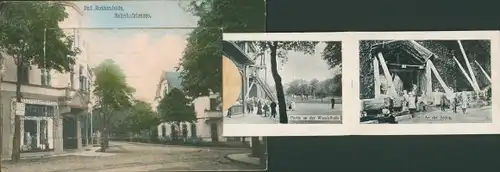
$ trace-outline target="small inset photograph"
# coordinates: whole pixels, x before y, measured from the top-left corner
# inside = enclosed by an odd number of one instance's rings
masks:
[[[230,60],[223,65],[230,65],[235,67],[224,67],[226,75],[229,69],[233,69],[235,82],[223,81],[223,93],[233,94],[232,97],[224,96],[224,101],[233,102],[224,113],[224,124],[342,124],[342,64],[341,41],[335,41],[328,42],[318,41],[260,41],[232,40],[223,42],[223,46],[225,58]]]
[[[365,124],[432,124],[455,123],[492,123],[491,45],[491,40],[472,40],[363,40],[359,42],[360,56],[360,96],[361,102],[360,123]]]

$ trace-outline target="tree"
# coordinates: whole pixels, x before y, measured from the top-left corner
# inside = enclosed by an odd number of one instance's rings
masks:
[[[342,74],[338,74],[334,76],[330,81],[330,82],[332,85],[330,86],[331,90],[333,96],[342,96]]]
[[[279,108],[280,123],[288,123],[288,121],[284,91],[281,77],[278,72],[278,66],[277,62],[279,58],[281,60],[286,63],[287,57],[287,53],[290,51],[302,52],[305,54],[314,54],[315,48],[318,43],[317,41],[258,41],[257,44],[259,48],[261,54],[268,52],[270,53],[271,65],[271,72],[275,83],[275,87],[277,92],[277,96]]]
[[[322,53],[322,56],[329,66],[330,70],[336,67],[340,67],[340,73],[336,74],[333,78],[329,79],[328,78],[325,87],[326,85],[328,92],[326,93],[331,93],[332,96],[341,96],[342,94],[342,43],[338,41],[332,41],[330,42],[326,42],[326,45]]]
[[[94,70],[95,77],[93,94],[94,94],[97,100],[94,108],[99,109],[97,112],[101,122],[101,151],[105,152],[108,147],[109,139],[109,126],[113,116],[120,114],[126,109],[130,108],[132,104],[132,95],[135,90],[129,86],[126,81],[126,77],[123,71],[113,60],[107,59],[98,65]]]
[[[0,51],[4,52],[13,58],[17,68],[16,72],[17,76],[16,89],[16,101],[20,103],[22,98],[21,86],[23,82],[21,79],[27,69],[34,65],[43,70],[55,70],[61,72],[65,72],[70,70],[74,63],[74,56],[79,53],[79,49],[72,46],[73,44],[73,38],[65,34],[58,24],[69,16],[65,11],[64,6],[56,3],[28,1],[29,2],[3,2],[1,6],[2,22],[0,25],[0,29],[3,33],[0,37]],[[16,115],[15,120],[15,127],[13,139],[12,160],[16,163],[20,158],[20,117]]]
[[[132,106],[127,114],[124,118],[121,123],[123,127],[120,127],[121,130],[126,129],[126,131],[130,133],[131,134],[138,134],[146,130],[147,130],[149,134],[152,127],[155,127],[160,124],[159,119],[156,114],[153,110],[150,104],[140,100],[136,100],[132,101],[134,102]]]
[[[226,0],[195,0],[190,4],[189,9],[195,16],[199,17],[198,23],[198,27],[193,30],[189,35],[188,42],[179,66],[181,73],[183,89],[188,96],[195,98],[209,95],[211,93],[221,93],[222,67],[221,57],[222,49],[220,42],[222,41],[222,29],[225,32],[261,32],[265,31],[265,1],[245,0],[240,1]]]
[[[180,90],[174,87],[165,97],[160,100],[158,107],[159,116],[162,118],[162,122],[166,122],[174,124],[178,127],[181,127],[182,122],[187,122],[192,123],[196,121],[196,113],[192,104],[192,101],[186,97],[186,95]],[[175,134],[175,137],[172,139],[177,139]]]
[[[318,87],[319,80],[315,79],[314,79],[310,81],[309,86],[310,91],[310,95],[315,96],[317,91]]]
[[[326,45],[323,51],[322,52],[322,56],[325,61],[326,61],[330,68],[333,68],[337,66],[341,66],[342,64],[342,43],[338,41],[332,41],[330,42],[326,42]]]
[[[221,42],[222,34],[220,27],[225,33],[238,32],[265,32],[265,1],[253,0],[193,0],[189,9],[195,16],[199,17],[198,26],[189,35],[188,42],[179,66],[181,72],[182,84],[184,90],[188,96],[195,98],[209,95],[210,92],[217,93],[221,93],[222,67],[222,60],[221,56],[222,52]],[[257,152],[261,151],[259,146],[252,146],[252,152]],[[262,154],[258,154],[263,158]]]

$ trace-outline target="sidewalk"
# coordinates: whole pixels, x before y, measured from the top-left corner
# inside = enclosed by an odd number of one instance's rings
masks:
[[[224,118],[224,124],[278,124],[279,122],[279,118],[277,114],[276,118],[264,117],[260,115],[252,114],[241,114],[239,115],[234,115],[230,118],[226,116]]]
[[[256,157],[249,157],[250,153],[240,153],[238,154],[232,154],[226,155],[226,158],[232,161],[249,165],[260,165],[260,159]]]
[[[75,155],[78,156],[95,156],[96,154],[100,154],[100,152],[95,152],[101,148],[99,147],[93,147],[91,148],[87,148],[79,150],[66,150],[62,152],[58,153],[54,152],[41,152],[25,153],[21,153],[21,155],[20,159],[22,160],[26,160],[41,159],[54,157],[67,156]],[[4,157],[6,158],[2,158],[2,161],[9,161],[12,159],[9,157]]]

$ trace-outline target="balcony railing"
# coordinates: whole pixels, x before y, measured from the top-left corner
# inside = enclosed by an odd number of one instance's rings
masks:
[[[206,111],[205,112],[205,117],[210,118],[221,118],[223,117],[223,113],[222,111],[218,111],[208,110]]]

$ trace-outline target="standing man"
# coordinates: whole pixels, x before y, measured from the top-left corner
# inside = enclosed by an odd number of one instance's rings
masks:
[[[277,104],[273,101],[270,106],[271,106],[271,115],[274,119],[276,116],[277,111],[276,110]]]
[[[333,96],[331,99],[331,109],[334,109],[335,104],[335,100]]]

